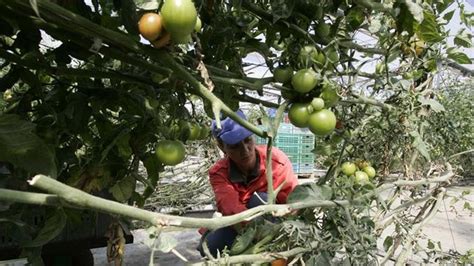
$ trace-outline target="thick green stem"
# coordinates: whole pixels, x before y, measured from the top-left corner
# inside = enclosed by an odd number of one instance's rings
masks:
[[[266,101],[259,99],[254,98],[244,94],[242,95],[238,95],[237,98],[238,99],[241,101],[257,104],[261,104],[264,106],[272,108],[277,108],[281,105],[275,103]]]
[[[351,96],[354,96],[356,98],[354,99],[343,100],[342,102],[344,102],[356,104],[367,104],[377,106],[382,108],[382,110],[387,111],[394,109],[394,108],[392,105],[386,104],[377,100],[366,97],[359,95],[354,94]]]
[[[227,106],[216,96],[211,92],[188,72],[183,66],[179,64],[167,53],[161,50],[156,52],[160,59],[173,70],[174,70],[174,74],[179,76],[188,82],[198,93],[211,102],[213,106],[217,105],[221,110],[235,121],[242,125],[249,130],[253,132],[261,137],[267,137],[263,130],[259,128],[247,121],[243,119],[235,113]]]
[[[166,226],[176,226],[190,228],[194,228],[205,227],[211,229],[216,229],[227,226],[258,217],[266,213],[286,213],[291,210],[319,207],[336,207],[363,204],[366,199],[378,194],[388,189],[399,186],[416,186],[431,183],[442,183],[448,181],[454,174],[450,169],[442,176],[431,179],[423,179],[415,181],[401,180],[391,183],[385,184],[372,191],[360,196],[353,200],[328,200],[299,202],[288,204],[275,205],[275,204],[259,206],[234,215],[216,218],[195,218],[167,215],[144,210],[131,206],[91,195],[81,190],[69,186],[47,176],[41,175],[35,176],[30,182],[31,185],[58,196],[61,200],[58,205],[72,206],[76,208],[85,208],[112,214],[124,216],[132,219],[144,221],[153,225]],[[17,201],[30,204],[45,204],[45,201],[51,204],[56,204],[55,198],[42,195],[36,197],[24,197],[28,200],[20,199],[25,195],[30,195],[28,192],[10,191],[12,193],[0,193],[0,200],[16,202]]]
[[[59,206],[63,204],[60,199],[57,195],[53,195],[41,193],[26,192],[6,189],[0,188],[0,200],[8,202],[13,202],[27,204],[43,205],[50,206]]]
[[[286,100],[277,110],[276,114],[273,120],[273,123],[271,127],[271,133],[268,139],[267,151],[266,166],[267,191],[268,195],[268,204],[273,204],[279,191],[284,185],[284,183],[281,184],[277,191],[274,190],[273,185],[272,157],[272,143],[277,134],[280,122],[281,123],[284,112],[289,104]]]
[[[241,255],[216,259],[210,261],[211,265],[231,265],[235,264],[252,262],[253,263],[259,263],[270,262],[278,258],[286,258],[293,257],[299,254],[308,252],[312,250],[318,246],[318,242],[311,242],[305,247],[297,247],[286,251],[274,253],[266,252],[257,254]],[[203,265],[210,265],[206,262],[199,262],[195,263],[189,264],[194,266]]]
[[[229,84],[235,86],[241,87],[252,90],[256,90],[259,91],[263,89],[263,84],[249,82],[245,80],[236,78],[232,78],[215,76],[211,76],[212,80],[217,83],[225,84]]]
[[[43,64],[34,64],[20,58],[20,57],[13,54],[9,53],[4,50],[0,50],[0,57],[8,61],[16,64],[30,69],[41,70],[48,72],[48,74],[53,75],[65,76],[82,77],[98,78],[100,79],[104,78],[130,82],[149,85],[153,86],[157,84],[143,77],[135,76],[130,75],[118,72],[104,71],[93,70],[77,69],[54,67]]]

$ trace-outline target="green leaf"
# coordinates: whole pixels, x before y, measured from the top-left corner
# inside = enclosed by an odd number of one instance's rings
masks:
[[[350,29],[354,30],[359,28],[365,20],[364,10],[360,7],[357,6],[350,9],[346,17],[346,20],[348,25]]]
[[[443,16],[443,19],[449,22],[452,18],[454,14],[455,10],[453,10],[447,13]]]
[[[431,13],[425,11],[424,14],[424,18],[422,24],[421,22],[419,26],[417,29],[417,33],[419,37],[423,40],[427,42],[431,42],[433,43],[442,41],[443,39],[439,31],[439,25],[437,24],[435,15]]]
[[[127,159],[131,156],[132,152],[133,152],[129,144],[130,136],[130,134],[128,133],[126,134],[121,134],[116,143],[118,150],[119,153],[122,158]]]
[[[471,41],[473,37],[472,34],[466,33],[463,28],[463,30],[462,31],[458,33],[454,39],[454,44],[460,46],[468,48],[472,47],[472,41]]]
[[[385,249],[386,253],[393,244],[393,237],[391,236],[387,236],[384,241],[383,243],[384,251]]]
[[[430,154],[429,154],[427,145],[421,137],[419,133],[417,131],[413,131],[409,134],[413,137],[413,141],[412,145],[427,159],[425,160],[431,161]]]
[[[31,0],[29,1],[32,8],[36,15],[36,16],[41,17],[39,11],[38,7],[37,2],[36,0]]]
[[[246,230],[241,234],[237,236],[235,240],[230,249],[230,254],[232,255],[236,255],[241,253],[245,251],[249,246],[256,235],[256,228],[254,227],[249,227],[251,228],[246,228]]]
[[[287,202],[291,203],[303,201],[310,201],[329,200],[332,198],[333,192],[331,188],[327,185],[318,185],[313,183],[311,184],[306,184],[297,186],[289,196]]]
[[[435,247],[434,243],[431,241],[431,239],[428,240],[427,248],[430,249],[434,249]]]
[[[269,3],[271,3],[273,19],[273,23],[277,22],[281,18],[285,19],[289,17],[292,13],[295,5],[295,1],[293,0],[274,0]]]
[[[424,18],[423,9],[420,5],[415,2],[414,2],[411,0],[405,0],[404,2],[407,7],[409,11],[412,15],[415,20],[420,23],[422,22]]]
[[[120,202],[124,202],[128,200],[132,195],[133,192],[135,188],[136,182],[135,178],[131,175],[128,175],[122,179],[115,184],[114,186],[109,189],[109,191],[114,197],[114,198]]]
[[[470,211],[474,211],[474,210],[470,204],[470,203],[466,201],[465,203],[464,201],[463,209],[469,210]]]
[[[163,168],[157,157],[153,154],[149,156],[143,161],[143,163],[147,172],[147,176],[151,183],[155,186],[158,181],[159,177],[159,173],[162,169]],[[155,189],[155,187],[152,188]]]
[[[400,12],[398,16],[397,15],[396,23],[397,31],[400,32],[407,31],[409,35],[412,35],[414,31],[414,27],[416,23],[412,13],[408,9],[407,5],[403,4],[402,4],[398,7],[400,8]]]
[[[448,52],[448,58],[452,59],[453,60],[457,63],[462,64],[472,64],[472,62],[470,58],[464,53],[454,50],[450,52]]]
[[[418,102],[419,102],[423,105],[428,105],[434,112],[438,112],[445,111],[445,110],[444,106],[434,99],[424,98],[423,96],[419,96],[418,98]]]
[[[160,251],[166,253],[170,252],[171,250],[175,248],[178,244],[177,239],[172,236],[165,234],[160,234],[160,236],[158,240],[158,243],[155,245],[154,250]]]
[[[157,10],[159,6],[159,1],[155,0],[134,0],[134,2],[137,7],[138,8],[144,10]]]
[[[308,262],[308,265],[331,265],[331,257],[329,253],[324,251],[320,253],[320,254],[315,257],[314,258],[314,264],[309,264]]]
[[[41,229],[38,234],[33,240],[26,243],[22,244],[22,247],[38,247],[44,245],[59,235],[62,231],[66,224],[67,218],[66,214],[62,208],[58,208],[52,215],[47,218],[44,225]]]
[[[47,146],[40,138],[33,133],[36,125],[30,122],[22,120],[19,116],[7,114],[8,115],[0,115],[0,161],[8,161],[16,166],[24,169],[33,174],[43,174],[48,175],[53,178],[56,178],[57,172],[55,161],[55,156],[54,151]]]
[[[128,33],[134,36],[138,36],[138,16],[136,11],[136,7],[134,1],[130,0],[120,0],[121,6],[120,10],[122,22],[126,29]]]
[[[423,67],[427,69],[427,70],[431,72],[435,72],[437,69],[437,61],[434,59],[428,59],[430,60],[426,60],[423,64]]]

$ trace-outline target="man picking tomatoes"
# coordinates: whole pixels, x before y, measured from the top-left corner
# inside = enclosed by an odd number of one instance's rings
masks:
[[[214,164],[209,171],[210,182],[214,192],[218,212],[225,216],[236,214],[259,205],[266,204],[267,198],[266,159],[266,145],[255,145],[254,134],[229,117],[221,120],[221,129],[217,128],[214,121],[212,125],[212,133],[225,156]],[[276,203],[285,203],[289,194],[297,184],[297,178],[293,171],[291,162],[285,154],[277,148],[272,148],[272,162],[273,184],[274,190],[283,184],[283,186],[276,197]],[[202,242],[206,240],[210,253],[214,256],[226,247],[230,248],[238,233],[233,225],[213,231],[205,231],[198,249],[204,257]],[[246,119],[244,114],[240,110],[236,112],[241,118]]]

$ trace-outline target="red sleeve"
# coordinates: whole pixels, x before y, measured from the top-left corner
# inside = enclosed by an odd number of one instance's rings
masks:
[[[210,182],[214,192],[218,211],[223,215],[226,216],[239,213],[247,210],[246,205],[241,202],[239,197],[239,193],[235,189],[228,179],[219,172],[209,172]]]
[[[282,204],[286,203],[288,196],[298,184],[297,176],[294,174],[293,169],[291,162],[287,156],[281,150],[277,150],[276,154],[279,162],[278,167],[274,167],[275,172],[273,173],[275,185],[274,186],[275,190],[281,184],[286,181],[276,198],[276,202]]]

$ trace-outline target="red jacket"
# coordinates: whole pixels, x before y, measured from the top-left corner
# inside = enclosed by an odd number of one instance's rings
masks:
[[[246,204],[254,192],[267,192],[266,169],[266,145],[257,145],[256,149],[258,153],[259,167],[258,175],[246,185],[242,182],[232,181],[230,175],[230,161],[227,157],[220,160],[213,165],[209,171],[210,182],[215,194],[218,211],[225,216],[239,213],[247,209]],[[273,184],[274,190],[286,179],[286,183],[277,196],[276,203],[285,203],[290,192],[294,189],[297,184],[297,178],[293,171],[291,162],[285,154],[277,148],[272,147],[272,162]]]

